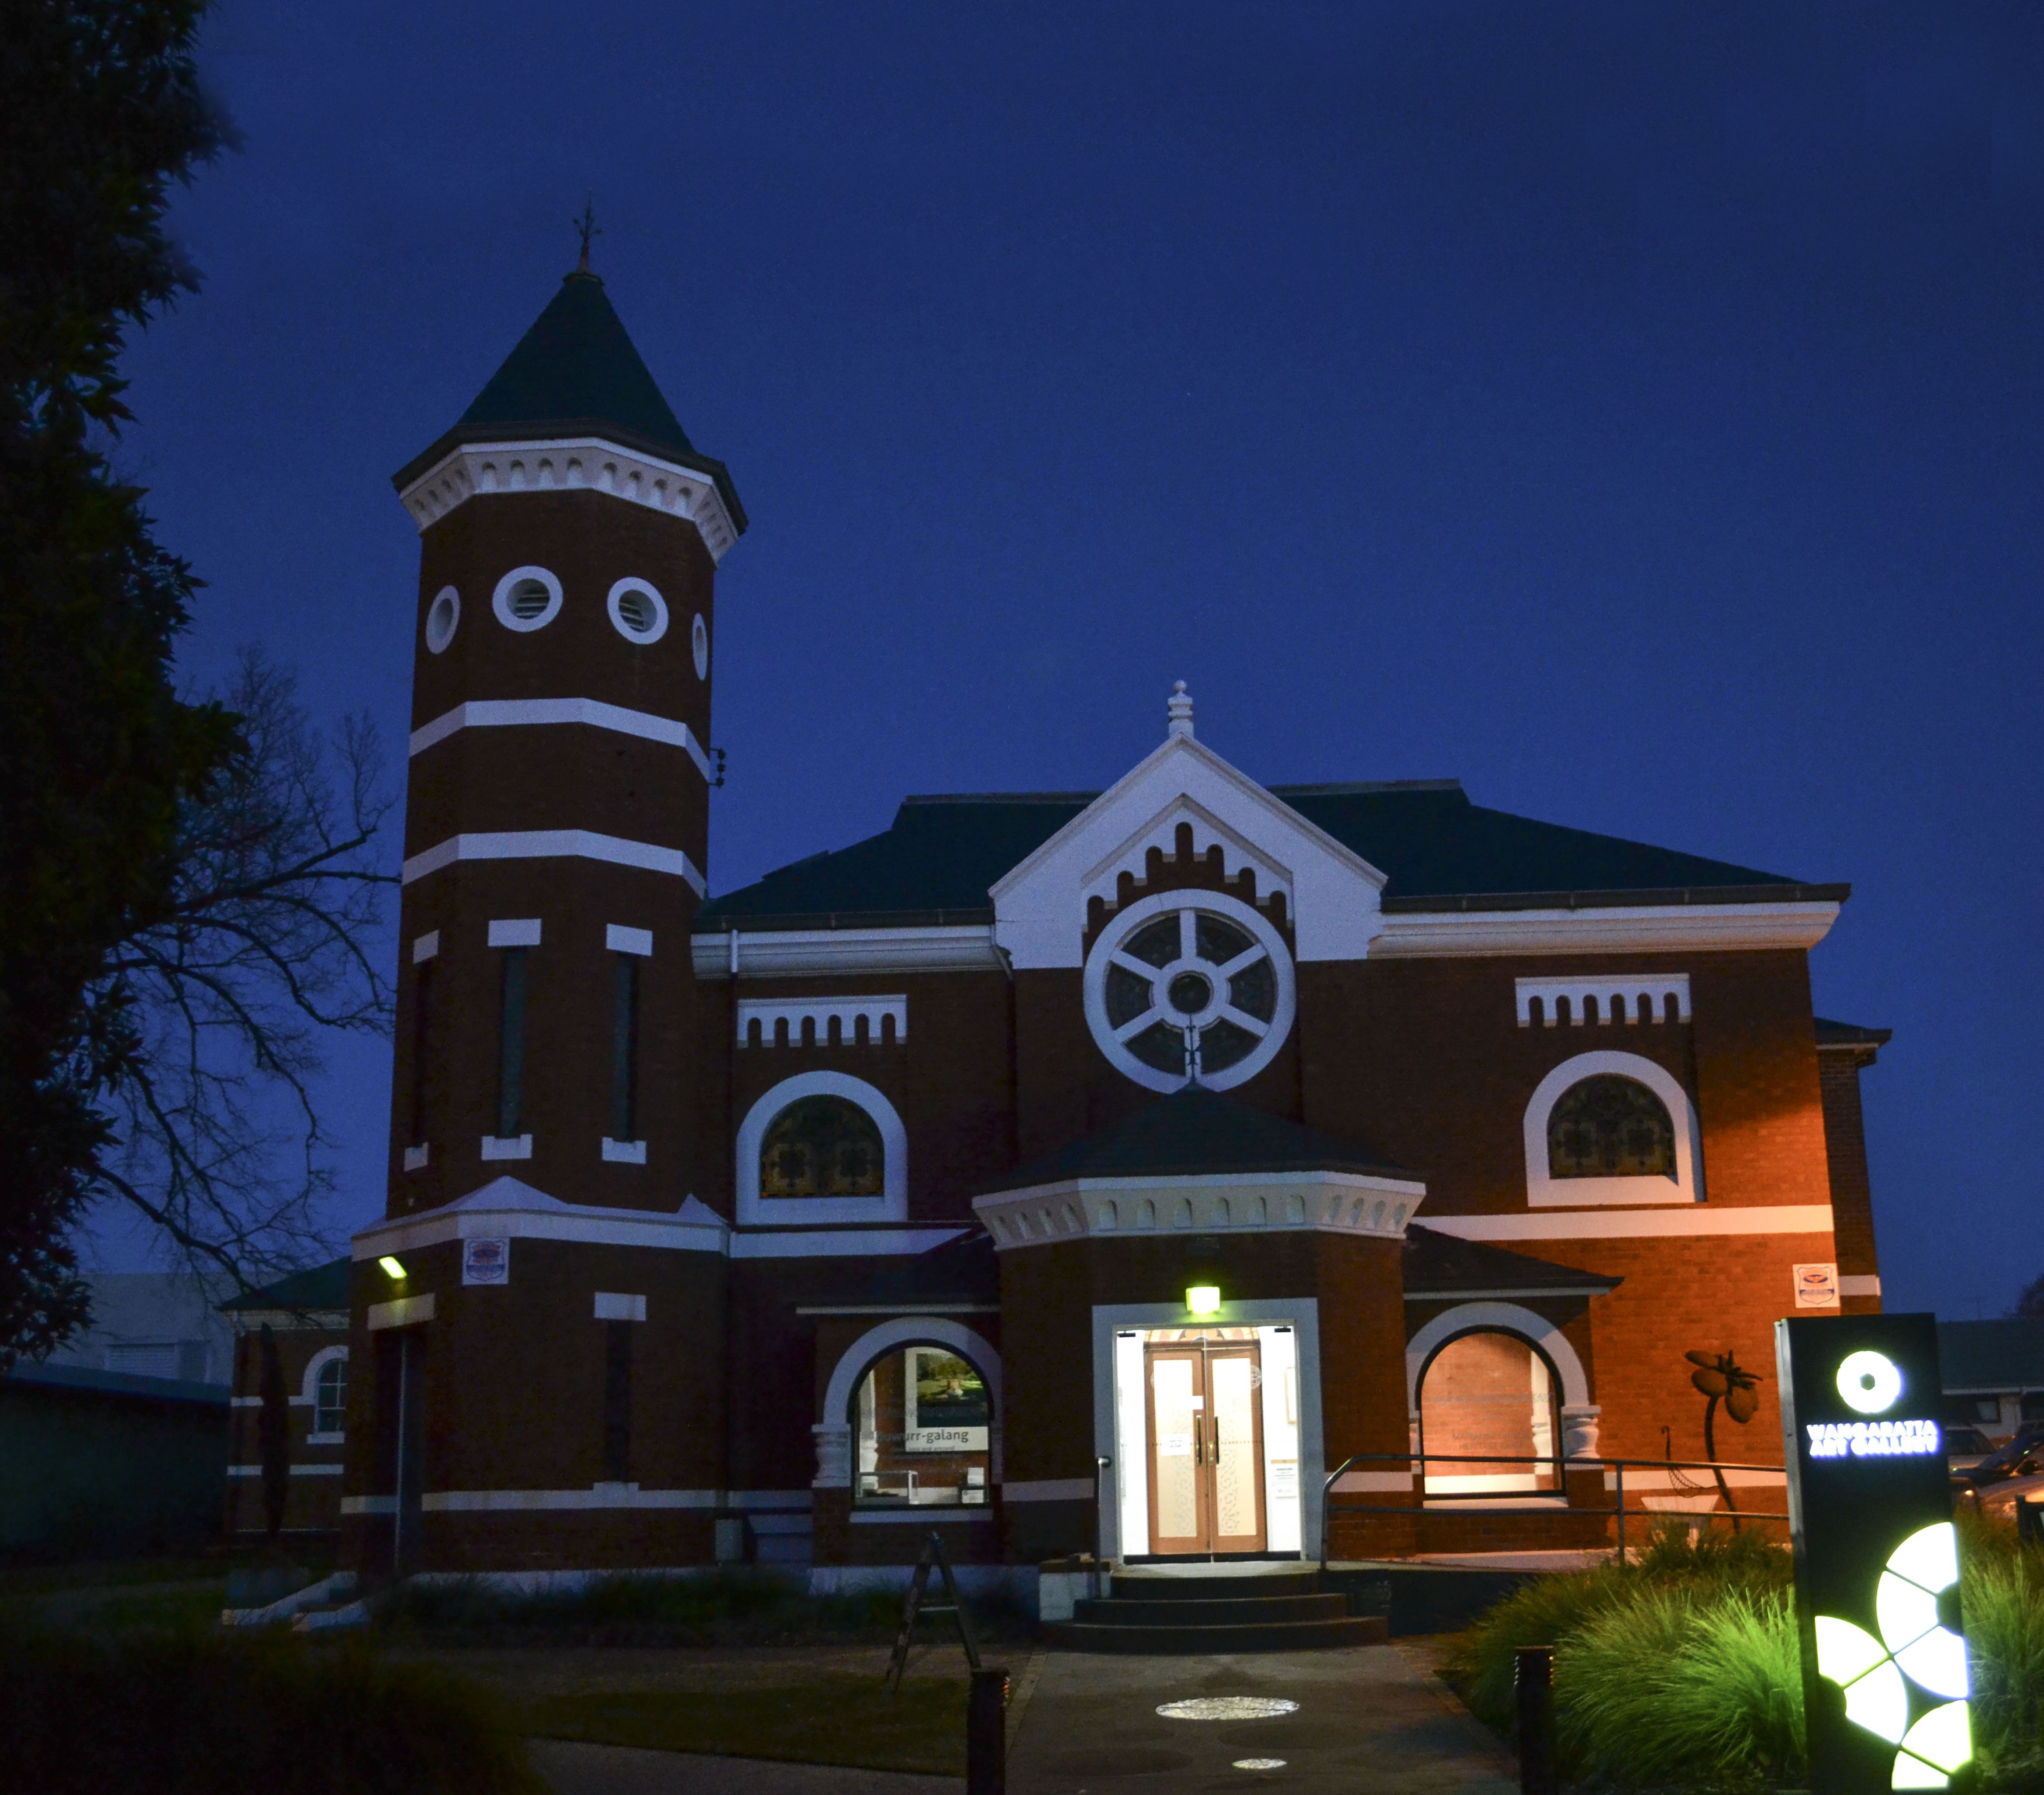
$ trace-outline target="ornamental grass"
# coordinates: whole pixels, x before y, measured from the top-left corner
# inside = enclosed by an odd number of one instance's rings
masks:
[[[1565,1777],[1580,1785],[1614,1789],[1753,1791],[1798,1786],[1806,1776],[1801,1676],[1789,1553],[1754,1530],[1735,1534],[1667,1523],[1635,1565],[1543,1578],[1509,1597],[1448,1643],[1443,1669],[1477,1716],[1508,1735],[1515,1720],[1513,1654],[1522,1645],[1554,1647],[1556,1749]],[[1973,1725],[1981,1789],[2044,1789],[2044,1550],[2017,1545],[2012,1530],[1961,1516],[1964,1611],[1974,1659]]]

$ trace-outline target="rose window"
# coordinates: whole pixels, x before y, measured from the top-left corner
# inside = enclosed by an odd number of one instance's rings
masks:
[[[1191,1082],[1222,1089],[1244,1082],[1270,1062],[1289,1030],[1293,1002],[1290,963],[1282,939],[1266,919],[1243,903],[1215,894],[1189,891],[1157,894],[1132,906],[1108,925],[1095,944],[1085,970],[1089,1020],[1102,1051],[1122,1071],[1151,1089],[1170,1091]]]

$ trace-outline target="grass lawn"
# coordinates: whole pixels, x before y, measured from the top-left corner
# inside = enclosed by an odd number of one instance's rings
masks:
[[[519,1711],[521,1728],[531,1735],[575,1741],[952,1775],[963,1774],[966,1686],[959,1678],[909,1678],[890,1697],[873,1675],[823,1674],[750,1689],[581,1691],[531,1697]]]

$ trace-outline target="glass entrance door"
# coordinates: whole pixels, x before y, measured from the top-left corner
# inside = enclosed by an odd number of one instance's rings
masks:
[[[1255,1343],[1193,1341],[1147,1347],[1151,1550],[1164,1555],[1262,1551],[1266,1543],[1258,1349]]]

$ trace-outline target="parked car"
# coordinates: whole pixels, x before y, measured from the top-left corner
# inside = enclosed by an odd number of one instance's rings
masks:
[[[1964,1470],[1954,1470],[1954,1481],[1962,1486],[1976,1489],[2008,1479],[2044,1473],[2044,1420],[2024,1422],[2010,1442]]]
[[[1943,1430],[1949,1469],[1954,1474],[1971,1470],[1995,1451],[1993,1442],[1976,1426],[1953,1426]]]

